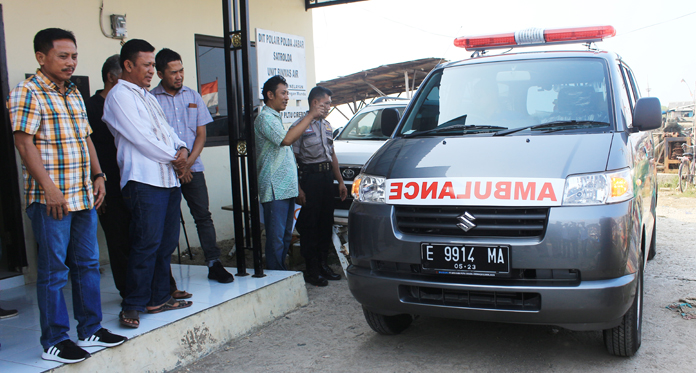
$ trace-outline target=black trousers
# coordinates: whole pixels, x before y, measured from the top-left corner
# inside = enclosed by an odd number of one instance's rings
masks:
[[[318,263],[327,260],[329,249],[332,245],[332,234],[334,203],[333,199],[335,186],[333,182],[333,175],[331,171],[311,173],[303,173],[300,180],[300,185],[306,196],[306,201],[300,212],[296,227],[301,236],[301,254],[307,263],[307,270],[311,273],[318,270]]]
[[[105,211],[98,217],[105,235],[111,268],[115,285],[123,299],[126,295],[126,275],[128,264],[128,258],[130,250],[129,230],[131,219],[131,215],[120,193],[107,193],[104,202],[106,206]]]

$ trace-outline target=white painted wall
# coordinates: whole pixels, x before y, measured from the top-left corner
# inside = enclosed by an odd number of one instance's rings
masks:
[[[75,75],[89,75],[91,94],[102,88],[101,68],[105,58],[120,52],[120,41],[103,37],[99,23],[99,10],[102,0],[20,0],[0,1],[3,8],[10,89],[23,80],[25,73],[33,73],[38,67],[33,50],[33,37],[39,30],[50,27],[58,27],[73,31],[76,35],[79,57]],[[127,14],[128,37],[145,39],[155,46],[157,50],[165,47],[173,49],[182,55],[186,69],[185,85],[196,88],[195,49],[194,34],[222,36],[222,0],[104,0],[103,24],[106,32],[110,33],[109,14]],[[304,1],[250,0],[250,32],[253,41],[255,27],[291,34],[305,36],[308,78],[307,84],[310,88],[316,84],[315,74],[312,12],[304,10]],[[216,227],[218,241],[233,237],[232,212],[220,210],[221,205],[231,205],[229,150],[227,146],[205,148],[202,154],[210,197],[210,208]],[[26,271],[27,282],[34,282],[36,278],[35,243],[28,218],[23,214],[29,266]],[[198,246],[199,242],[194,224],[184,200],[182,206],[191,245]],[[100,228],[99,235],[102,263],[108,263],[108,258],[103,233]],[[185,247],[183,232],[179,241]],[[155,76],[153,87],[160,83]]]

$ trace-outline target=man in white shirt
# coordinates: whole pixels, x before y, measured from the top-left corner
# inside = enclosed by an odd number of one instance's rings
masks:
[[[187,161],[189,151],[167,122],[166,117],[156,99],[147,90],[155,71],[155,48],[145,40],[133,39],[123,45],[120,56],[121,78],[108,94],[105,102],[103,119],[114,136],[117,152],[117,161],[120,169],[122,194],[132,216],[130,228],[131,249],[128,262],[126,292],[119,318],[123,326],[135,328],[139,327],[139,312],[155,313],[189,307],[193,302],[172,299],[169,290],[169,281],[171,256],[178,242],[181,195],[179,177],[188,172]]]

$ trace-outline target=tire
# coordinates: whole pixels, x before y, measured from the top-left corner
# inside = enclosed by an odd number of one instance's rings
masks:
[[[688,162],[689,161],[682,161],[679,166],[678,172],[679,190],[683,193],[688,185],[688,180],[686,180],[690,168]]]
[[[643,257],[641,254],[640,261],[640,265],[637,280],[638,280],[635,298],[632,305],[623,317],[621,324],[611,329],[604,330],[603,334],[605,345],[609,353],[616,356],[627,357],[633,356],[638,350],[641,344],[642,323],[643,309]]]
[[[412,316],[408,314],[403,314],[392,316],[381,315],[368,310],[363,305],[363,310],[365,318],[369,326],[376,332],[383,335],[394,335],[399,334],[410,326],[413,320]]]
[[[656,250],[656,219],[655,219],[650,247],[649,247],[647,259],[650,260],[654,259],[657,253]]]

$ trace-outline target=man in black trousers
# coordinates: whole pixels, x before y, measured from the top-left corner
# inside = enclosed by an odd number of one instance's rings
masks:
[[[327,263],[329,248],[333,246],[332,242],[334,179],[338,181],[339,194],[342,201],[347,197],[347,190],[339,170],[337,158],[333,148],[333,131],[329,123],[324,117],[313,120],[300,138],[293,143],[293,148],[299,169],[299,194],[296,200],[298,204],[302,205],[296,227],[301,236],[301,253],[305,260],[307,266],[305,277],[305,282],[318,286],[328,286],[327,280],[340,280],[340,275],[334,273]],[[331,104],[331,98],[332,92],[328,89],[317,85],[310,92],[308,98],[310,110],[318,106],[321,112],[328,114]],[[299,118],[291,127],[296,126],[303,118]]]

